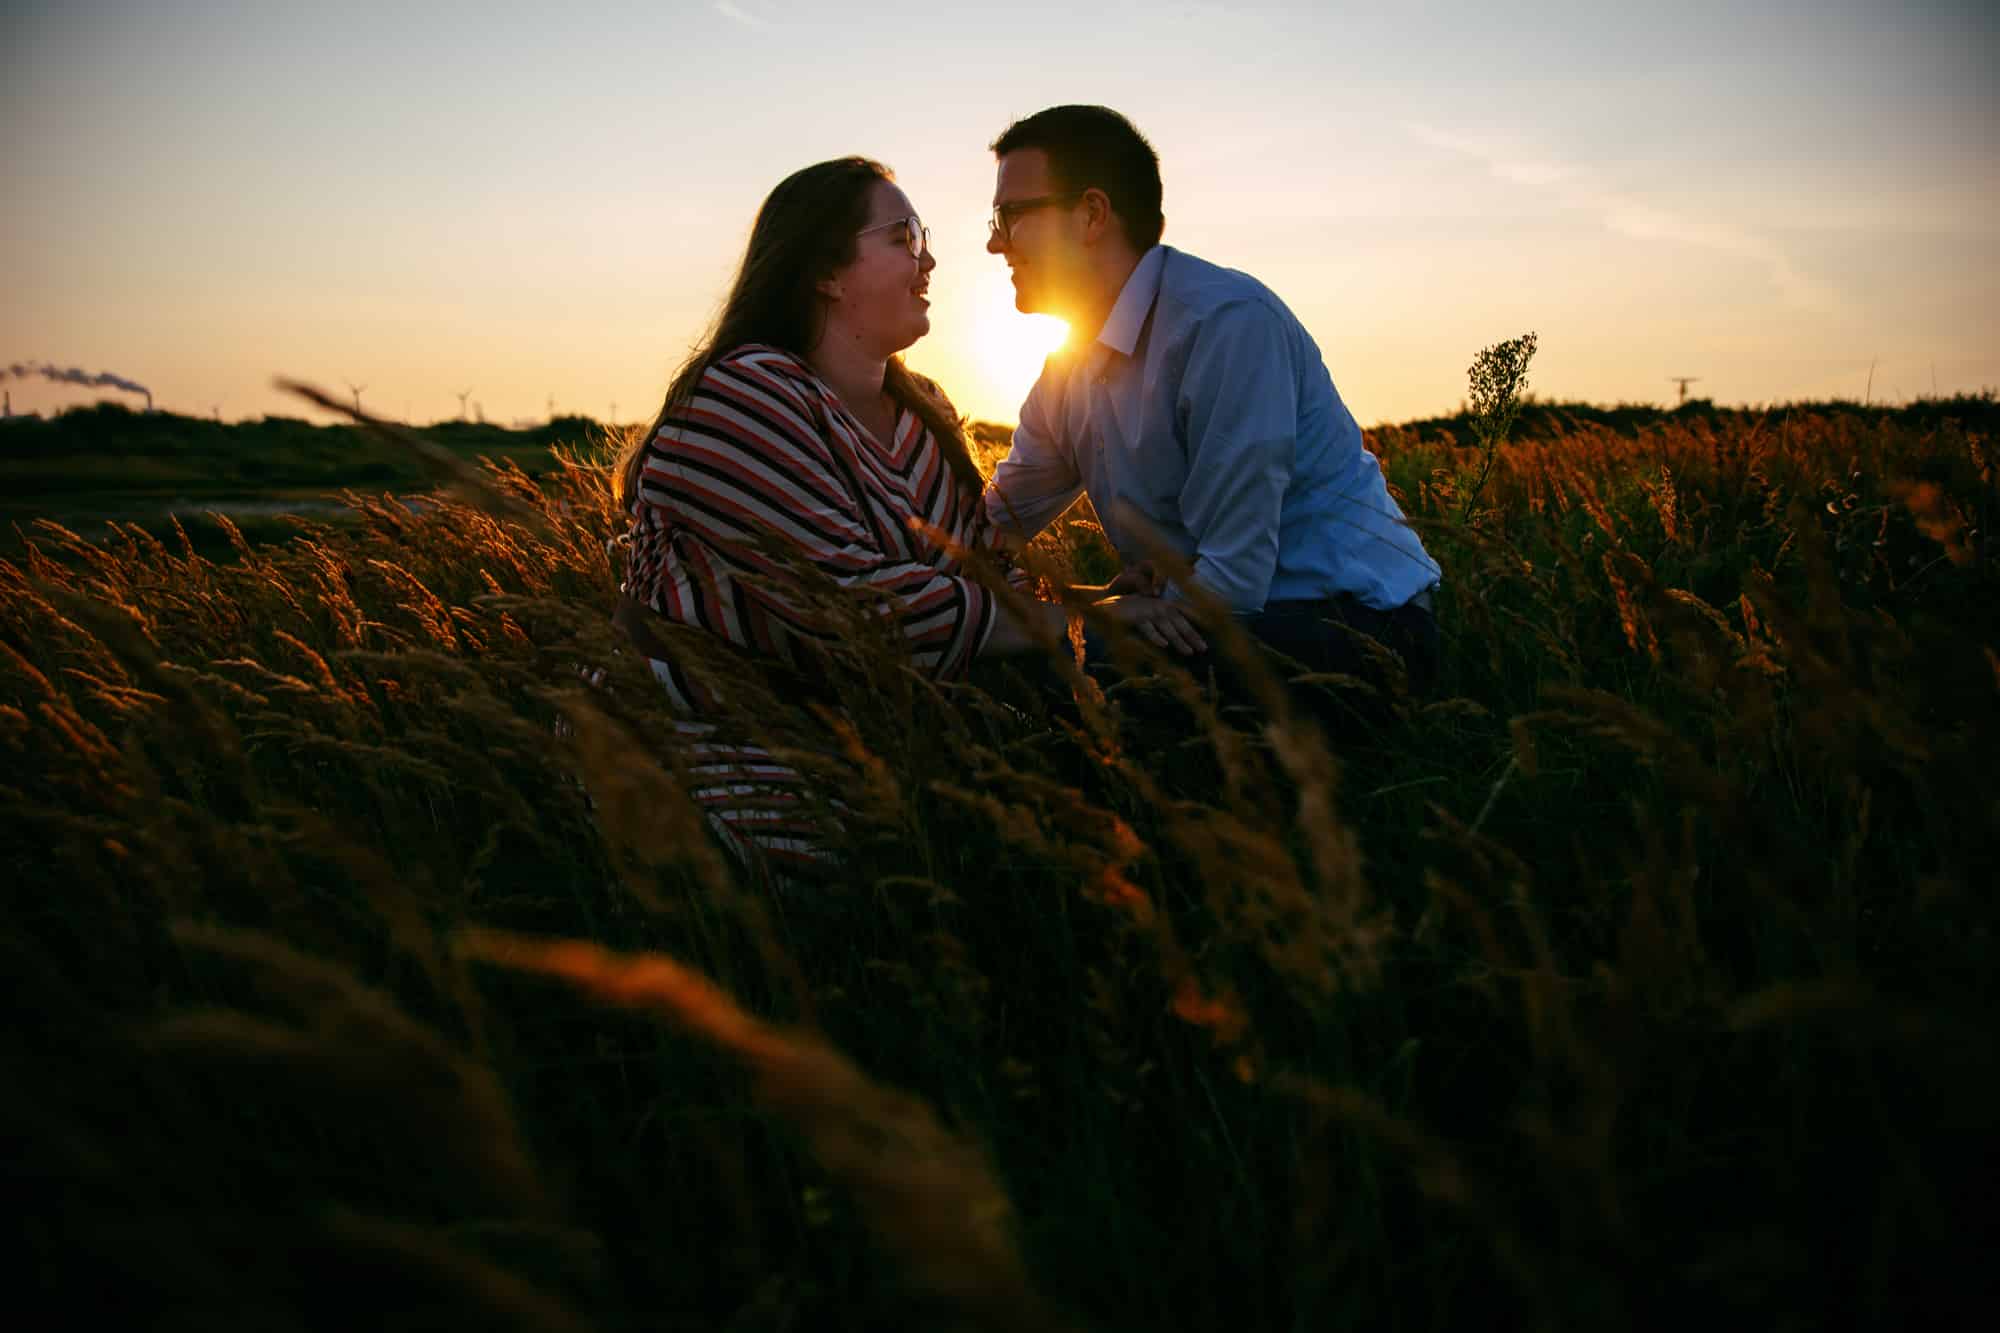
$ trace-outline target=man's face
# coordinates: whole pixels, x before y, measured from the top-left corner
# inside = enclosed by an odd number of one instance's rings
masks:
[[[1025,313],[1063,314],[1079,291],[1086,258],[1077,227],[1077,198],[1067,197],[1010,213],[1007,235],[990,234],[987,250],[1007,260],[1013,282],[1016,308]],[[1000,157],[993,203],[996,208],[1023,201],[1041,199],[1061,192],[1050,173],[1047,155],[1042,149],[1022,148]]]

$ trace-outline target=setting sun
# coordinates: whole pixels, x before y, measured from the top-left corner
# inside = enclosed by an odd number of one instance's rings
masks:
[[[1064,344],[1069,332],[1066,322],[1047,315],[1025,315],[1015,310],[1011,282],[1004,271],[982,273],[977,280],[976,323],[973,332],[977,374],[994,397],[1015,404],[1025,397],[1041,370],[1046,357]]]

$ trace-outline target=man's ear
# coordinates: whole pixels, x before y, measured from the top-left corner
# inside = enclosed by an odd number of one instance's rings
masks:
[[[1085,228],[1084,239],[1086,244],[1096,244],[1117,224],[1107,195],[1100,189],[1094,187],[1085,191],[1082,200],[1085,210]]]
[[[839,301],[843,294],[841,285],[837,278],[828,275],[820,278],[815,282],[815,289],[819,295],[829,301]]]

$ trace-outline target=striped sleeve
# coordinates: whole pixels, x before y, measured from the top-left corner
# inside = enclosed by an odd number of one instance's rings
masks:
[[[943,678],[961,676],[994,629],[992,596],[972,580],[888,550],[860,499],[857,463],[828,429],[825,408],[788,353],[747,347],[718,360],[649,445],[639,487],[641,503],[660,507],[680,538],[681,574],[663,610],[749,648],[788,658],[797,639],[822,639],[828,633],[791,594],[786,567],[760,548],[775,539],[840,585],[866,595],[873,609],[896,619],[916,667]]]

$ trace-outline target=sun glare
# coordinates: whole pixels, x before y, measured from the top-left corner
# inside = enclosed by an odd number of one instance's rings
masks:
[[[1070,330],[1064,321],[1045,315],[1023,315],[1014,309],[1012,285],[1005,272],[988,272],[979,277],[977,299],[977,322],[974,334],[978,373],[995,399],[1018,406],[1040,373],[1045,359],[1064,343]]]

